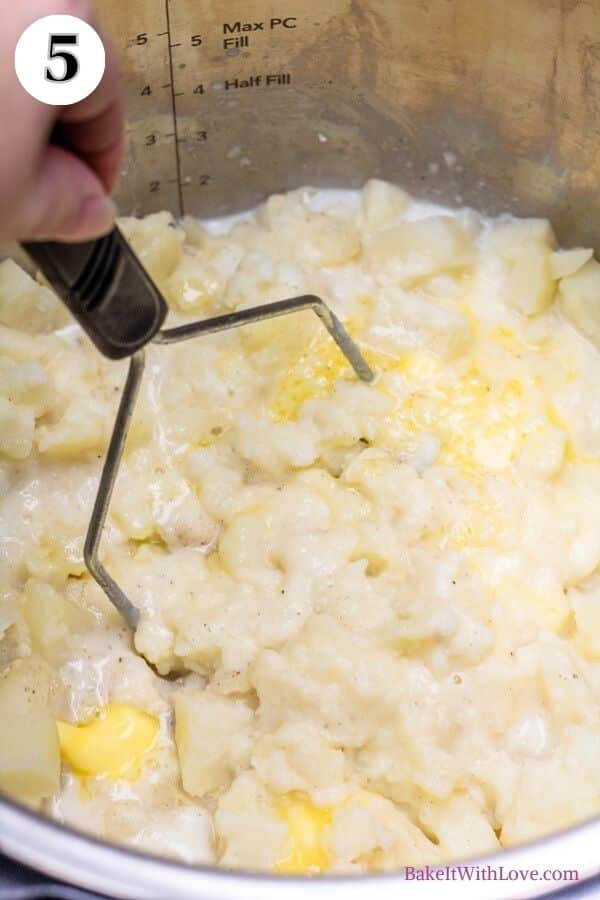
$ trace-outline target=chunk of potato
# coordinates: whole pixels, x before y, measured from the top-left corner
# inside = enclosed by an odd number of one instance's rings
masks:
[[[170,306],[185,312],[193,312],[206,310],[220,298],[223,288],[221,281],[216,272],[207,263],[205,259],[185,253],[181,263],[170,276],[166,283],[165,293]]]
[[[29,552],[25,560],[25,568],[29,576],[52,585],[61,589],[69,575],[78,577],[85,573],[86,569],[83,557],[83,546],[84,540],[82,534],[73,534],[74,529],[69,529],[73,537],[64,531],[61,538],[51,529]]]
[[[215,696],[206,691],[190,691],[175,697],[175,738],[181,767],[183,787],[189,794],[200,797],[229,784],[241,766],[249,760],[251,745],[251,731],[253,712],[243,701]]]
[[[47,333],[59,327],[67,321],[67,312],[52,291],[38,283],[12,259],[7,259],[0,263],[0,323],[30,334]]]
[[[361,237],[358,229],[354,222],[343,215],[330,214],[312,210],[310,206],[310,199],[314,192],[309,189],[303,189],[283,195],[273,195],[260,208],[257,212],[258,221],[276,235],[276,242],[285,249],[288,255],[314,266],[335,266],[342,265],[357,256],[361,248]],[[237,237],[243,234],[238,227],[232,234]],[[229,287],[230,292],[237,279]],[[259,280],[265,280],[262,275]]]
[[[25,586],[23,610],[30,633],[32,649],[51,664],[60,664],[68,651],[70,639],[73,634],[91,628],[94,622],[93,616],[62,596],[49,585],[35,579],[30,579]]]
[[[550,251],[555,245],[555,238],[549,221],[545,219],[528,218],[502,221],[489,232],[486,242],[486,247],[502,256],[509,257],[516,251],[526,245],[537,244],[545,247]]]
[[[0,455],[19,460],[27,459],[32,450],[35,426],[34,411],[30,406],[22,406],[15,404],[5,397],[0,396]]]
[[[301,189],[283,194],[272,194],[257,211],[258,222],[271,230],[278,232],[293,220],[301,220],[307,214],[306,192]]]
[[[13,663],[0,680],[0,789],[20,799],[35,801],[55,793],[59,790],[60,770],[60,758],[57,729],[53,716],[49,708],[50,688],[50,672],[45,664],[33,657]]]
[[[298,249],[301,259],[311,265],[317,266],[332,267],[342,265],[350,261],[357,256],[361,248],[361,239],[357,228],[352,222],[322,213],[307,214],[306,219],[297,225],[297,234],[291,236]]]
[[[182,259],[185,234],[181,228],[175,228],[172,216],[165,211],[147,216],[143,219],[129,218],[120,219],[119,224],[146,268],[161,289],[165,289],[166,281],[172,274],[180,263]]]
[[[7,661],[3,656],[3,652],[2,641],[5,637],[7,632],[19,621],[20,615],[18,596],[11,590],[6,590],[0,596],[0,670]],[[8,581],[10,570],[8,566],[0,563],[0,578],[4,578]]]
[[[592,249],[578,248],[556,251],[550,254],[550,270],[552,278],[556,280],[566,277],[573,274],[584,265],[592,257],[593,253]]]
[[[52,407],[54,400],[54,392],[48,375],[39,362],[33,361],[16,364],[3,356],[0,360],[0,394],[16,405],[32,407],[35,418],[42,415]]]
[[[69,404],[60,420],[54,425],[39,427],[36,437],[37,445],[40,452],[50,457],[59,459],[76,457],[83,453],[94,451],[99,453],[104,450],[107,440],[106,410],[87,397],[76,397]]]
[[[27,800],[37,800],[53,795],[60,789],[60,757],[56,722],[48,710],[38,709],[27,715],[12,715],[9,720],[4,719],[2,707],[0,705],[0,721],[4,722],[0,734],[0,789],[17,798]]]
[[[4,670],[0,678],[0,708],[3,714],[9,715],[27,714],[39,707],[47,708],[50,702],[52,681],[52,671],[44,660],[36,656],[31,656],[16,661],[8,668]]]
[[[30,335],[24,334],[17,330],[5,327],[0,324],[0,355],[4,358],[20,363],[37,361],[39,362],[45,352],[53,343],[52,339],[47,339],[47,343],[42,341],[32,340]]]
[[[532,316],[544,311],[553,301],[555,290],[555,285],[550,273],[549,256],[548,250],[540,246],[533,245],[516,249],[509,260],[509,274],[506,289],[506,297],[508,304],[525,315]]]
[[[571,606],[574,612],[578,635],[578,641],[584,654],[591,660],[600,660],[600,577],[593,576],[569,590],[568,596]]]
[[[555,239],[549,224],[546,220],[530,219],[505,223],[496,227],[491,233],[486,244],[491,251],[499,255],[505,262],[507,273],[503,292],[505,303],[525,315],[532,316],[541,312],[551,304],[555,293],[555,285],[550,266],[550,253]]]
[[[592,258],[574,273],[562,279],[559,285],[559,304],[564,315],[584,336],[600,350],[600,263]]]
[[[220,559],[224,569],[231,575],[243,572],[246,579],[251,572],[263,569],[268,566],[267,556],[269,545],[269,527],[266,516],[257,515],[258,510],[262,508],[257,506],[250,512],[244,511],[233,518],[221,533],[218,549]]]
[[[473,241],[468,229],[457,219],[446,216],[435,216],[420,220],[402,222],[376,234],[369,243],[365,254],[370,270],[383,282],[406,285],[439,272],[459,270],[469,266],[473,261]]]
[[[465,794],[454,794],[443,803],[425,803],[421,811],[421,820],[436,837],[445,858],[460,859],[499,851],[500,847],[487,815],[472,798]]]
[[[378,179],[371,179],[364,186],[362,196],[363,220],[365,231],[370,232],[390,225],[404,213],[410,202],[409,196],[400,188]]]

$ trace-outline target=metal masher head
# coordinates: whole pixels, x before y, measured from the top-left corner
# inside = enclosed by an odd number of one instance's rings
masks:
[[[89,572],[132,629],[137,627],[140,616],[139,610],[105,568],[99,557],[101,539],[144,370],[144,347],[151,341],[157,344],[171,344],[305,310],[313,311],[346,357],[358,377],[365,382],[373,381],[373,373],[343,325],[324,301],[316,296],[308,295],[283,300],[167,329],[161,328],[168,313],[166,301],[117,226],[110,233],[94,241],[78,244],[47,242],[25,244],[25,249],[101,353],[112,359],[130,358],[130,364],[104,464],[84,545],[84,560]]]
[[[102,472],[84,546],[84,558],[87,569],[131,628],[136,629],[140,616],[139,610],[102,564],[99,553],[102,535],[121,460],[144,371],[144,349],[139,349],[130,358],[130,364]],[[325,302],[316,296],[306,295],[260,306],[159,331],[153,336],[153,342],[159,344],[171,344],[305,310],[313,310],[349,362],[357,376],[365,382],[372,382],[374,374],[345,328]]]

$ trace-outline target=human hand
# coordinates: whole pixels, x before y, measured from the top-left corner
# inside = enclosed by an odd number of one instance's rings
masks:
[[[106,52],[106,69],[100,85],[87,99],[68,107],[48,106],[31,97],[20,84],[14,71],[14,50],[20,35],[35,19],[54,14],[75,15],[98,28],[91,5],[85,0],[17,0],[11,4],[5,0],[0,7],[0,147],[0,242],[53,240],[77,242],[92,239],[111,229],[116,211],[109,195],[116,183],[121,165],[124,141],[123,103],[115,53],[109,41],[103,36]],[[50,141],[58,135],[60,146]]]

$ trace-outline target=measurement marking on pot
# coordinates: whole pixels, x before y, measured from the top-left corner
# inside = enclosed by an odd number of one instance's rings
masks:
[[[182,218],[184,214],[184,202],[182,184],[182,172],[178,133],[177,102],[176,97],[175,80],[173,58],[173,46],[181,46],[181,44],[173,44],[171,37],[171,29],[170,10],[169,6],[170,0],[165,0],[166,32],[168,43],[168,54],[171,95],[171,104],[173,123],[173,131],[175,154],[178,194],[179,214]]]
[[[230,92],[230,97],[224,99],[225,108],[234,107],[240,102],[236,95],[240,91],[275,91],[291,86],[293,72],[278,69],[279,65],[288,66],[284,60],[272,61],[273,69],[261,71],[259,62],[254,70],[238,71],[230,58],[222,66],[213,55],[206,61],[203,53],[216,51],[227,56],[250,56],[246,51],[265,46],[272,42],[286,44],[285,34],[292,41],[303,24],[300,17],[274,10],[273,15],[258,21],[231,16],[227,21],[220,19],[207,30],[202,30],[199,21],[194,29],[189,27],[189,18],[184,19],[181,0],[153,0],[156,4],[156,20],[150,15],[137,25],[147,30],[127,37],[127,46],[142,55],[148,49],[152,51],[152,60],[138,61],[140,82],[135,91],[143,98],[162,96],[161,111],[167,118],[166,128],[138,137],[147,170],[146,190],[155,195],[153,205],[157,204],[156,195],[167,198],[177,216],[185,215],[195,191],[213,192],[216,178],[210,174],[212,136],[206,129],[205,109],[198,104],[214,91]],[[164,66],[154,83],[145,83],[149,73],[161,59]],[[240,166],[250,165],[250,160],[244,155],[237,160]],[[166,45],[161,52],[152,43],[164,39]],[[170,168],[163,178],[157,167],[162,165]],[[203,82],[194,81],[201,73],[205,76]],[[166,148],[168,161],[161,155]],[[166,96],[159,91],[169,92]]]
[[[213,83],[212,87],[216,90],[221,89],[228,91],[249,88],[286,86],[291,84],[291,73],[274,73],[272,74],[258,74],[249,76],[246,78],[235,78]]]
[[[286,30],[295,30],[298,26],[298,17],[293,16],[285,17],[272,17],[268,20],[246,22],[239,20],[232,22],[224,22],[222,26],[223,40],[223,49],[227,50],[247,48],[250,46],[250,34],[257,32],[273,31],[278,30],[281,34]]]

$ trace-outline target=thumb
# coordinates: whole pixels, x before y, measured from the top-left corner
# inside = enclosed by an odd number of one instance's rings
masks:
[[[47,149],[20,208],[15,229],[19,240],[80,242],[93,239],[107,233],[113,225],[117,210],[97,175],[80,159],[65,149],[50,144]]]

